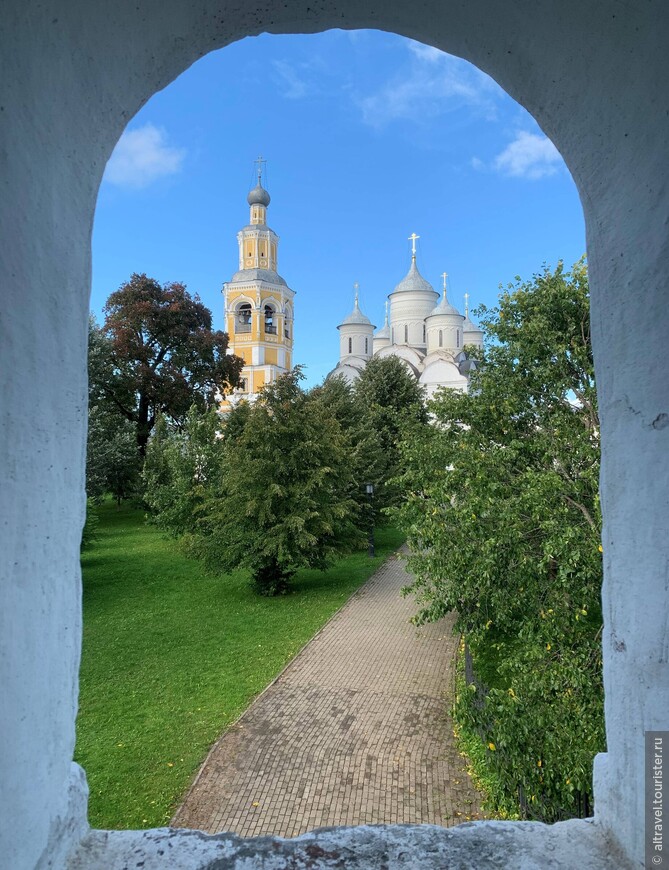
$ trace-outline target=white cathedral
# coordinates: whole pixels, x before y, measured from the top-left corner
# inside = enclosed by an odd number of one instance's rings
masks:
[[[421,276],[416,265],[416,245],[417,235],[413,232],[411,265],[407,274],[388,296],[384,326],[375,332],[375,327],[360,309],[357,288],[353,310],[338,327],[340,338],[340,360],[328,377],[341,376],[349,382],[356,380],[371,357],[397,356],[425,389],[428,398],[432,397],[438,388],[446,387],[466,392],[472,365],[463,348],[467,345],[483,348],[483,333],[469,318],[467,296],[464,316],[447,301],[447,275],[443,274],[443,294],[441,298],[428,281]]]
[[[420,274],[416,264],[416,241],[419,237],[413,232],[411,265],[408,273],[389,295],[384,326],[375,332],[375,327],[360,309],[357,288],[353,310],[338,327],[340,338],[340,360],[328,377],[341,376],[350,382],[356,380],[371,357],[397,356],[425,389],[429,399],[440,386],[467,391],[472,364],[464,350],[466,345],[483,346],[483,334],[469,318],[467,300],[464,316],[448,302],[446,276],[444,272],[442,298]],[[244,359],[240,386],[221,397],[221,411],[225,413],[241,399],[253,401],[262,387],[290,370],[292,365],[295,293],[277,271],[279,238],[266,222],[270,196],[262,184],[262,168],[265,161],[260,157],[257,161],[257,184],[248,194],[249,222],[237,235],[239,259],[237,272],[223,286],[226,329],[229,336],[229,351]]]

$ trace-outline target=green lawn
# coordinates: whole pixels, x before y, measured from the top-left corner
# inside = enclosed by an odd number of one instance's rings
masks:
[[[111,503],[100,508],[99,538],[82,556],[84,630],[76,756],[86,770],[90,788],[89,821],[96,828],[139,828],[165,825],[214,740],[240,713],[403,539],[397,531],[389,528],[377,530],[377,558],[371,561],[364,552],[345,558],[327,572],[301,570],[296,579],[293,593],[276,599],[260,598],[251,591],[245,571],[213,578],[205,574],[198,563],[183,556],[175,543],[144,522],[144,513],[124,506],[119,512]]]

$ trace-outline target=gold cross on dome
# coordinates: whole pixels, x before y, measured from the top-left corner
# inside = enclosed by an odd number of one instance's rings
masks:
[[[445,293],[447,289],[447,282],[448,274],[445,272],[441,275],[443,283],[443,289]]]
[[[358,304],[359,294],[359,283],[356,281],[353,286],[354,286],[355,294],[355,302],[356,306]]]
[[[411,240],[412,242],[412,256],[415,260],[416,252],[416,240],[420,238],[415,232],[409,237],[410,242]]]
[[[254,161],[258,167],[257,171],[258,179],[258,184],[262,183],[261,182],[261,178],[263,169],[263,164],[266,164],[267,161],[260,154],[257,159]]]
[[[465,302],[465,316],[467,317],[468,315],[468,311],[469,293],[465,292],[464,296]]]

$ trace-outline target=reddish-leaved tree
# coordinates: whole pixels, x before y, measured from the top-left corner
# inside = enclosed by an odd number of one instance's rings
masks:
[[[159,413],[177,422],[182,421],[192,404],[202,408],[213,406],[219,393],[238,383],[243,360],[227,353],[229,336],[221,331],[212,331],[212,314],[198,297],[190,295],[183,284],[177,282],[162,284],[144,274],[133,274],[130,280],[110,296],[105,307],[105,322],[101,328],[92,327],[89,360],[92,402],[103,400],[136,425],[138,449],[143,456],[149,436]]]

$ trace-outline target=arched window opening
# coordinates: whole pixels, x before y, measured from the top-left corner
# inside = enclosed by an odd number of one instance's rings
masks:
[[[235,319],[235,333],[250,333],[251,331],[252,310],[250,303],[242,303],[237,310],[237,315]]]
[[[264,305],[263,311],[264,317],[263,321],[265,333],[277,335],[277,330],[283,328],[286,340],[290,338],[291,329],[289,325],[292,321],[286,312],[283,317],[283,327],[279,321],[279,317],[283,314],[280,307],[274,310],[271,305]],[[235,324],[239,318],[240,332],[252,332],[252,305],[245,304],[236,311],[238,317],[232,318]],[[438,329],[438,347],[443,348],[444,341],[443,330]],[[408,324],[404,324],[404,344],[409,345],[409,335]],[[423,321],[422,327],[423,343],[426,344],[426,325]],[[352,337],[348,337],[348,354],[352,356]],[[364,336],[365,340],[364,353],[369,355],[369,345],[368,338]],[[248,388],[246,379],[242,379],[241,384],[241,390],[246,392]],[[266,256],[267,251],[261,247],[256,249],[261,257]],[[456,335],[457,347],[460,348],[460,333],[456,328]],[[272,381],[274,372],[270,370],[268,374],[268,382]],[[260,220],[260,209],[255,209],[255,217]],[[272,245],[272,258],[276,258],[275,246]],[[391,332],[393,346],[395,343],[394,327]],[[285,358],[290,359],[290,349],[286,349]],[[284,359],[284,351],[280,350],[279,361]],[[276,348],[269,353],[277,353]],[[415,330],[413,338],[419,331]],[[249,256],[253,252],[249,248]],[[249,328],[240,328],[245,325]],[[404,354],[410,354],[408,350]]]
[[[460,331],[458,330],[456,330],[456,347],[459,348],[460,346]]]
[[[274,310],[271,305],[265,305],[264,310],[264,330],[266,334],[270,334],[277,335],[277,327],[274,321]]]

